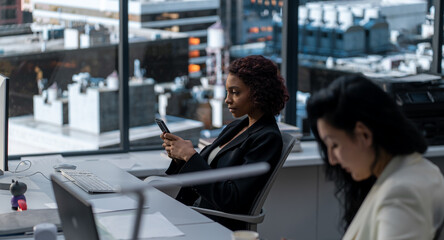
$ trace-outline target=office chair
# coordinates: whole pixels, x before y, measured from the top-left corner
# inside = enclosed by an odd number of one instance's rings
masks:
[[[235,214],[227,213],[215,210],[196,207],[190,207],[193,209],[203,214],[208,215],[216,216],[230,219],[242,221],[247,223],[247,229],[250,230],[257,231],[257,224],[262,223],[265,217],[265,212],[263,208],[262,208],[270,190],[277,176],[279,171],[283,165],[296,142],[296,139],[291,135],[282,131],[283,144],[281,156],[275,168],[272,172],[267,182],[264,187],[255,200],[249,214]]]
[[[249,214],[233,214],[215,210],[203,208],[195,207],[190,207],[193,209],[203,214],[221,217],[246,222],[248,230],[257,231],[257,224],[262,223],[265,217],[265,212],[262,208],[270,190],[277,176],[278,172],[283,165],[296,142],[296,139],[291,135],[285,132],[281,132],[283,141],[283,145],[281,155],[279,160],[277,164],[264,187],[255,200]],[[180,185],[176,187],[162,188],[157,188],[161,191],[174,198],[176,197],[180,189]],[[149,182],[169,180],[168,178],[159,176],[150,176],[143,181]]]

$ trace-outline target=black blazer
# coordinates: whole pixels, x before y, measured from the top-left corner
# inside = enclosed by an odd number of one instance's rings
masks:
[[[279,129],[273,116],[265,116],[265,115],[244,132],[220,150],[209,166],[207,160],[210,153],[214,148],[222,145],[230,140],[244,127],[248,125],[248,118],[234,121],[227,126],[213,143],[192,156],[188,162],[182,161],[172,161],[165,174],[173,174],[199,171],[213,168],[217,168],[261,162],[268,162],[273,170],[279,160],[282,147],[282,138]],[[198,198],[201,197],[200,202],[196,206],[227,212],[245,214],[249,212],[254,200],[262,189],[269,177],[270,173],[259,176],[226,181],[184,188],[178,194],[177,199],[187,205],[193,205]]]

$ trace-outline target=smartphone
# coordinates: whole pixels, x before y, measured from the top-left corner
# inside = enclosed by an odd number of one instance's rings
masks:
[[[170,133],[170,132],[165,123],[162,119],[160,119],[156,118],[155,120],[159,127],[163,133]]]

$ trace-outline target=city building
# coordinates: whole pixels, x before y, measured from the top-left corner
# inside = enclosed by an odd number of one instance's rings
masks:
[[[128,22],[130,28],[146,28],[164,30],[175,32],[187,33],[189,37],[198,38],[198,44],[190,45],[190,63],[195,64],[204,64],[206,59],[205,52],[207,32],[207,28],[219,19],[217,12],[219,8],[219,0],[192,0],[188,1],[174,0],[151,1],[147,0],[140,0],[136,1],[129,1]],[[35,0],[33,14],[35,20],[39,22],[58,23],[66,23],[66,25],[77,22],[87,23],[92,25],[99,24],[118,27],[119,21],[119,10],[118,1],[106,0],[86,0],[63,2],[65,1]]]
[[[21,0],[5,0],[0,2],[0,25],[21,24],[23,21],[22,6],[21,8],[22,3]]]
[[[222,1],[221,10],[221,17],[227,33],[229,41],[231,45],[236,45],[259,42],[263,42],[272,40],[273,34],[273,17],[276,15],[280,15],[283,3],[283,0],[243,0],[239,1],[235,0],[229,0],[225,1]]]

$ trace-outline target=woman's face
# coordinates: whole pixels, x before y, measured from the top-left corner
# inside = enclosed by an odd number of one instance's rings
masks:
[[[321,139],[323,141],[327,148],[328,157],[330,165],[334,165],[338,164],[351,175],[354,180],[359,181],[369,178],[372,174],[372,166],[375,159],[375,153],[372,146],[372,135],[368,128],[363,123],[359,122],[356,124],[353,137],[349,135],[343,130],[338,129],[332,126],[321,117],[317,122],[318,131]]]
[[[244,83],[241,79],[234,75],[229,74],[226,83],[226,87],[227,95],[225,101],[230,111],[235,118],[243,116],[246,114],[251,114],[254,108],[253,104],[250,98],[250,88],[246,85]]]

